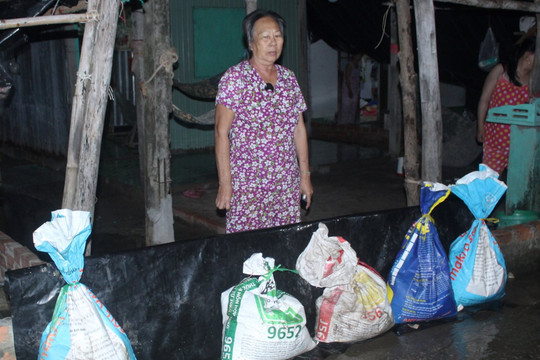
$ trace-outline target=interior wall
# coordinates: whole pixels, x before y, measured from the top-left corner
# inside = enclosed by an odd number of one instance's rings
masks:
[[[327,118],[332,120],[337,111],[338,95],[338,53],[323,41],[320,40],[310,45],[309,62],[309,67],[310,89],[312,109],[312,116],[314,119],[319,118]]]

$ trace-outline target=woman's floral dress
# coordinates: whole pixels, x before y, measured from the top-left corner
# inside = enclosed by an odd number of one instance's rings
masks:
[[[508,162],[510,145],[510,131],[511,125],[499,123],[495,123],[486,121],[484,125],[485,131],[483,150],[483,158],[482,162],[500,174],[508,166]],[[519,86],[515,85],[506,79],[506,72],[500,77],[490,98],[489,109],[506,105],[516,105],[528,103],[529,99],[529,85]]]
[[[227,213],[226,233],[258,229],[300,222],[300,209],[299,170],[295,147],[294,132],[301,113],[307,108],[302,94],[293,72],[282,66],[276,64],[277,80],[274,91],[265,90],[266,84],[249,62],[245,60],[227,70],[220,80],[216,102],[234,111],[235,115],[229,135],[230,143],[230,160],[233,192],[230,209]]]

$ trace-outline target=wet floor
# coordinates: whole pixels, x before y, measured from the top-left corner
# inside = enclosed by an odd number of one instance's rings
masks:
[[[398,359],[534,359],[540,358],[540,284],[536,273],[517,275],[515,279],[510,279],[506,287],[507,293],[502,302],[483,309],[466,309],[458,314],[454,321],[443,323],[435,323],[416,330],[406,328],[400,336],[393,330],[378,337],[357,344],[330,347],[323,345],[313,354],[297,357],[297,359],[324,360],[345,360],[360,359],[365,360]]]

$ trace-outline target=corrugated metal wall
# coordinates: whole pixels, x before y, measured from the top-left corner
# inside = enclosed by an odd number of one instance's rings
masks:
[[[171,1],[170,5],[172,46],[175,47],[179,56],[178,67],[175,72],[175,79],[187,83],[201,81],[195,77],[195,58],[193,41],[194,35],[193,13],[195,8],[236,8],[245,10],[245,0],[186,0],[182,1]],[[286,41],[282,57],[282,64],[295,72],[298,77],[300,64],[301,46],[299,25],[298,2],[304,0],[259,0],[258,7],[275,11],[285,18],[287,23],[286,36]],[[213,127],[204,129],[183,126],[173,121],[170,128],[171,144],[171,150],[188,150],[201,149],[213,147],[214,143]],[[177,91],[173,91],[173,103],[185,111],[197,116],[204,114],[214,108],[214,102],[208,102],[193,100]],[[241,22],[230,26],[241,34]],[[229,31],[225,27],[222,31]],[[219,42],[219,37],[214,41]],[[215,54],[217,58],[221,54]]]
[[[37,151],[44,151],[52,154],[66,155],[67,151],[72,98],[75,81],[76,65],[74,61],[66,60],[77,52],[77,39],[53,39],[32,42],[21,49],[16,58],[20,68],[20,74],[13,75],[14,93],[8,108],[8,116],[0,124],[0,136],[2,140]]]
[[[128,67],[131,62],[132,54],[132,50],[115,50],[114,53],[110,84],[114,92],[114,101],[109,101],[107,112],[107,127],[114,132],[114,128],[136,125],[136,118],[135,107],[136,103],[135,94],[135,79],[134,75]],[[126,109],[131,106],[134,108]],[[125,118],[129,116],[131,118]]]

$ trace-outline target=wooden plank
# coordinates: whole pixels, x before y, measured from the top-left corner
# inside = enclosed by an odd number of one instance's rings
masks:
[[[419,80],[421,100],[422,126],[422,179],[426,181],[437,182],[442,182],[442,121],[437,52],[435,21],[434,8],[432,0],[414,0],[414,6],[417,40],[418,48]]]

